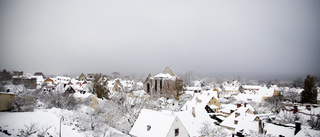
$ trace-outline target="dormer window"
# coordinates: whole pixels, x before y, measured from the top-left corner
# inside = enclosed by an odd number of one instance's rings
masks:
[[[240,114],[241,113],[235,113],[235,117],[238,117]]]
[[[148,132],[151,128],[151,126],[149,125],[147,125],[147,130]]]
[[[179,134],[179,128],[175,129],[175,136],[178,136]]]

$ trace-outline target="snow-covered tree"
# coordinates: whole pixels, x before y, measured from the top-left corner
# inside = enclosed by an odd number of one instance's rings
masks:
[[[224,137],[228,135],[227,133],[220,129],[212,123],[206,122],[204,122],[201,127],[199,131],[197,132],[199,133],[203,136],[208,137]]]

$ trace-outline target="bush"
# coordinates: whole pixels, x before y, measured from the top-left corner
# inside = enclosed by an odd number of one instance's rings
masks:
[[[35,98],[30,94],[26,92],[27,93],[24,93],[16,95],[14,104],[13,105],[13,111],[22,112],[26,112],[33,111],[36,106],[37,102]]]

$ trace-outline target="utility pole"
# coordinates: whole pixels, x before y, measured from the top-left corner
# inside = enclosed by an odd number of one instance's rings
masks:
[[[64,119],[63,115],[60,119],[60,126],[59,137],[61,137],[61,123]]]

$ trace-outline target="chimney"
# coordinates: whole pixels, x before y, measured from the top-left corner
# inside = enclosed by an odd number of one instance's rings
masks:
[[[237,108],[241,107],[241,104],[237,104]]]
[[[195,107],[192,107],[192,114],[195,118],[196,117],[195,112]]]
[[[259,126],[258,124],[259,128],[258,131],[259,129],[259,134],[263,134],[263,129],[262,120],[259,119]]]
[[[230,114],[232,114],[234,111],[235,110],[230,110]]]
[[[246,107],[247,103],[244,103],[244,107]]]
[[[294,106],[293,114],[294,112],[294,114],[298,112],[298,110],[297,106]]]
[[[309,110],[311,110],[310,105],[306,105],[306,109]]]
[[[295,124],[295,130],[294,135],[296,135],[301,129],[301,122],[300,121],[296,121]]]

